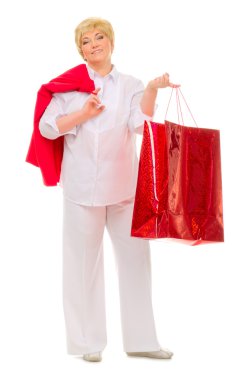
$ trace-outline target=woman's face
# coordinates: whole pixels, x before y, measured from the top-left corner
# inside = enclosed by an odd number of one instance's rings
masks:
[[[96,29],[95,30],[87,32],[83,35],[82,40],[82,45],[81,49],[83,54],[84,59],[90,64],[105,63],[108,61],[110,61],[113,49],[110,39],[103,33]]]

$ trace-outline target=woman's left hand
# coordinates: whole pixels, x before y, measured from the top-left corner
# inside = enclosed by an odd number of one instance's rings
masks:
[[[171,83],[169,78],[169,74],[167,73],[163,74],[163,75],[152,80],[148,83],[147,87],[151,89],[155,89],[157,90],[160,88],[164,88],[168,87],[177,88],[181,86],[178,84]]]

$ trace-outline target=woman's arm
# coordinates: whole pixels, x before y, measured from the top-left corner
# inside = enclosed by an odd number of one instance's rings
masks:
[[[140,105],[143,113],[151,117],[154,115],[155,102],[159,88],[172,87],[176,88],[180,86],[181,85],[176,85],[170,82],[169,79],[169,73],[168,75],[167,73],[163,75],[150,81],[146,87],[144,91]]]
[[[104,110],[105,106],[101,105],[101,101],[97,95],[101,88],[97,88],[87,100],[82,109],[77,111],[61,117],[56,120],[56,124],[58,129],[60,133],[65,133],[69,131],[75,127],[75,126],[84,122],[91,118],[96,116],[98,115]]]

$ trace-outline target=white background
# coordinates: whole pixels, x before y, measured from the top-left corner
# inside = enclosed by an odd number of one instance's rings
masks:
[[[137,1],[115,2],[108,0],[83,1],[77,0],[15,1],[1,2],[0,16],[1,60],[0,80],[1,86],[1,136],[0,141],[1,189],[0,323],[1,379],[71,379],[133,378],[184,380],[233,379],[252,380],[251,359],[252,355],[251,260],[251,154],[252,148],[251,135],[251,20],[248,1],[202,0],[150,1],[141,4]],[[167,71],[175,83],[179,83],[200,127],[221,129],[225,243],[193,247],[164,242],[152,242],[153,286],[153,301],[158,335],[161,344],[175,352],[174,358],[170,361],[126,358],[122,348],[117,281],[112,250],[107,235],[105,248],[108,333],[108,344],[100,364],[87,363],[66,354],[64,325],[61,295],[61,188],[45,188],[39,170],[24,162],[31,136],[36,93],[41,84],[82,62],[74,44],[74,29],[80,21],[89,16],[99,16],[110,20],[116,32],[116,45],[113,60],[119,70],[140,78],[145,82]],[[159,106],[154,120],[163,122],[170,89],[160,90],[158,101]]]

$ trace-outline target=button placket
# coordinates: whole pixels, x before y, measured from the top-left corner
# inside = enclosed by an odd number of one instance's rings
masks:
[[[93,188],[93,202],[91,203],[95,204],[95,199],[97,183],[98,171],[99,170],[98,163],[99,145],[99,134],[100,133],[96,132],[94,134],[94,154],[95,168],[95,172]]]

